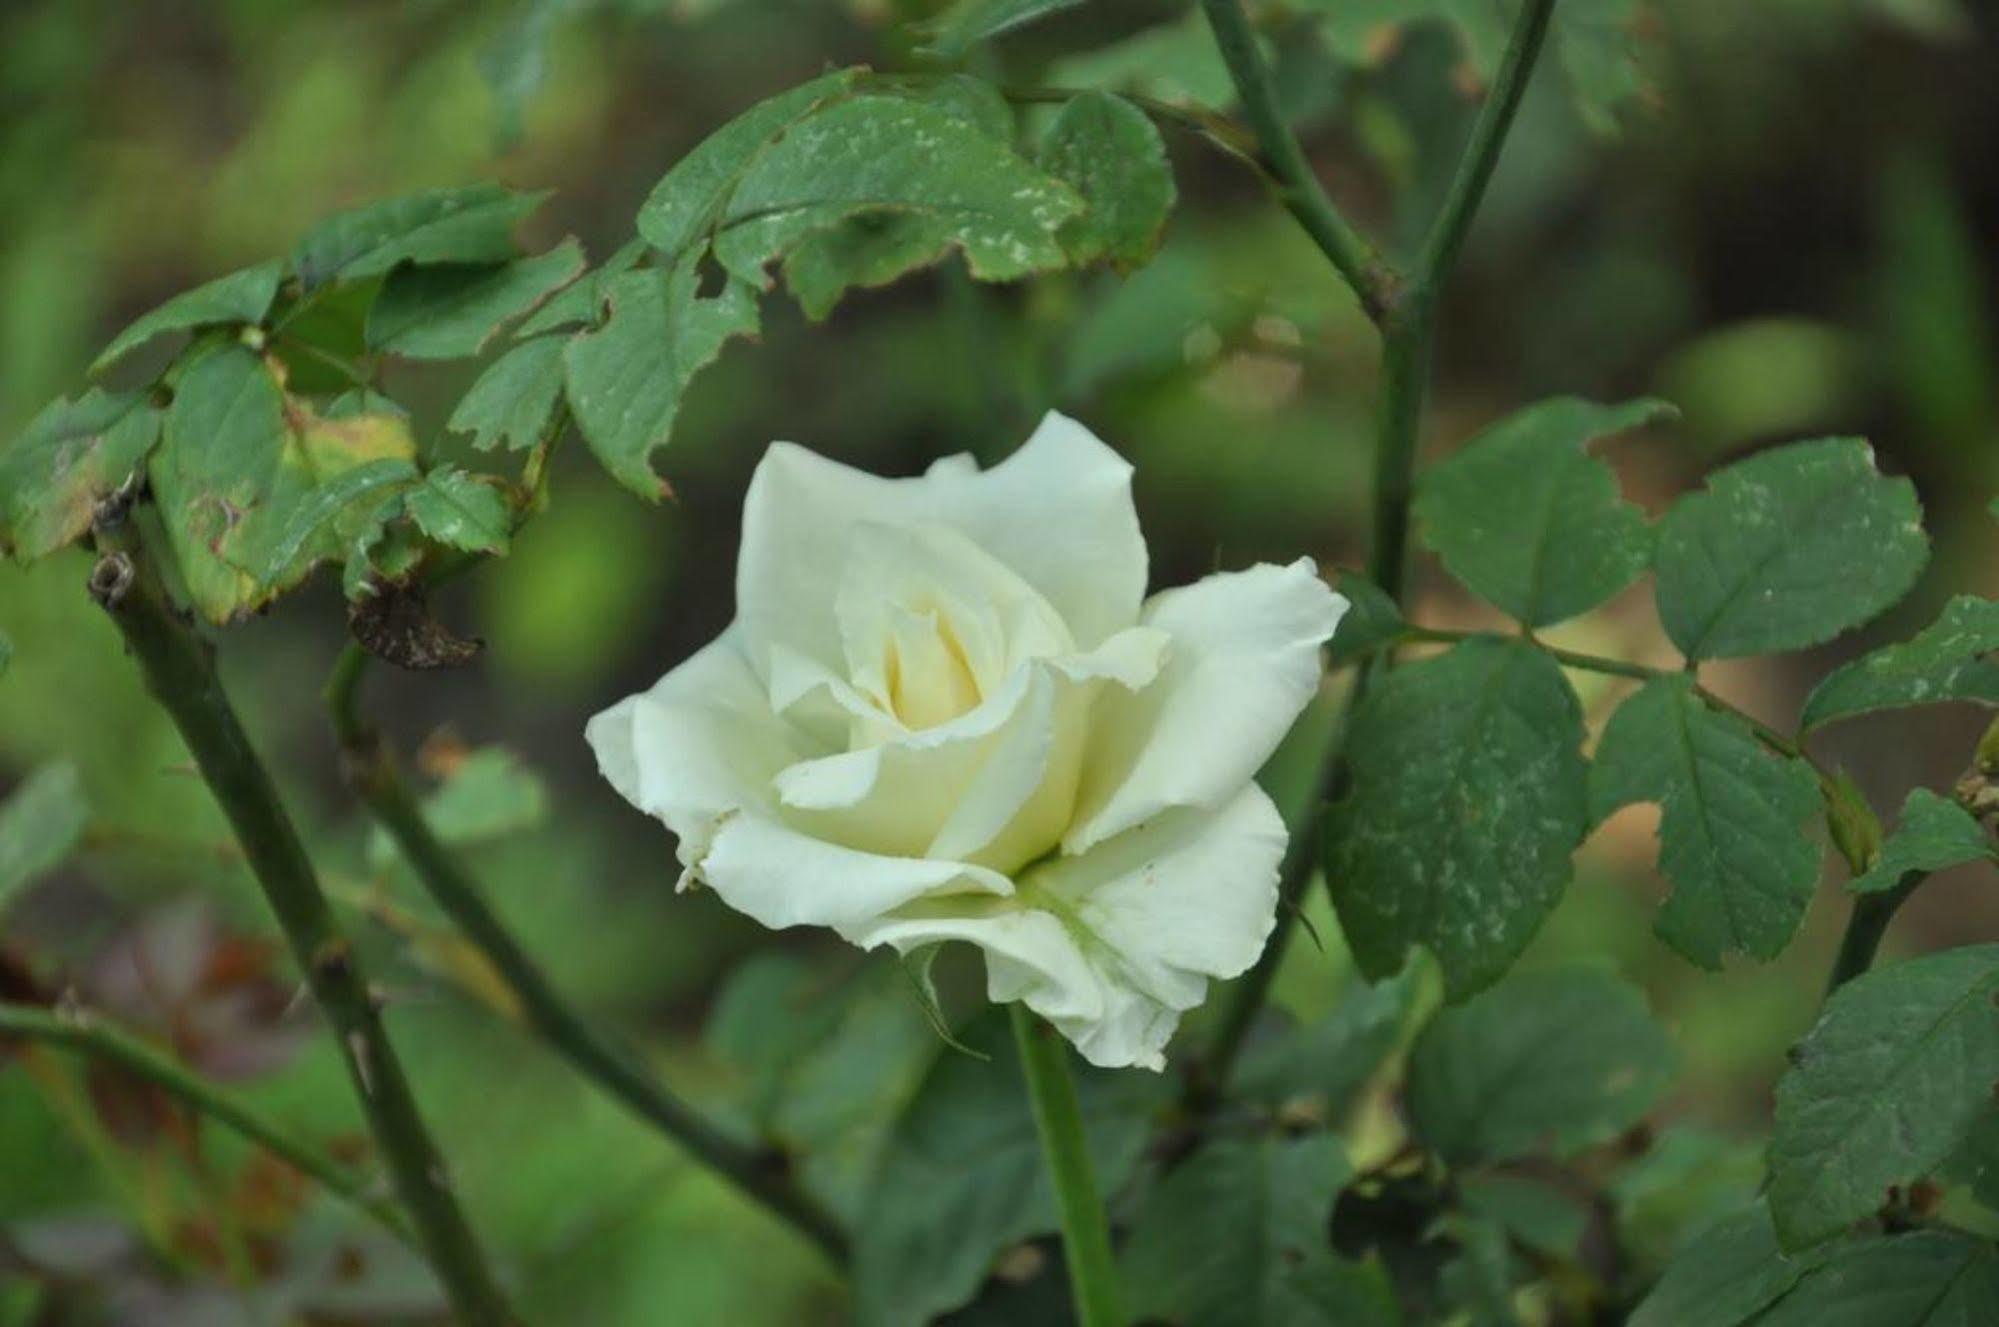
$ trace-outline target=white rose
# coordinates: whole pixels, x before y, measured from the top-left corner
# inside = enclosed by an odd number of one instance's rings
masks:
[[[1148,561],[1130,492],[1131,467],[1076,422],[1052,413],[1014,457],[984,473],[965,455],[940,461],[919,479],[882,480],[780,442],[761,461],[746,496],[734,625],[654,686],[595,716],[586,731],[604,775],[622,795],[676,833],[685,875],[767,926],[824,925],[863,948],[889,944],[902,953],[956,939],[983,949],[993,1001],[1025,1001],[1098,1065],[1157,1067],[1181,1013],[1201,1003],[1210,979],[1237,976],[1255,961],[1272,926],[1286,829],[1253,777],[1316,690],[1320,650],[1346,606],[1305,560],[1222,574],[1144,600]]]

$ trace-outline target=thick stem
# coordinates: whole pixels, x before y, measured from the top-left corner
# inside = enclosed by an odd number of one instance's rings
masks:
[[[1865,973],[1871,966],[1892,918],[1927,877],[1928,872],[1912,871],[1903,876],[1893,888],[1879,893],[1863,895],[1856,899],[1829,977],[1826,993],[1828,998],[1848,981]]]
[[[210,649],[171,602],[129,516],[111,520],[97,534],[102,555],[91,576],[91,590],[121,632],[153,695],[172,718],[206,782],[230,821],[316,1002],[333,1029],[381,1156],[460,1321],[478,1327],[500,1327],[513,1319],[458,1204],[348,940],[339,928],[302,843],[214,670]]]
[[[1067,1047],[1057,1032],[1017,1002],[1009,1007],[1020,1060],[1048,1172],[1057,1198],[1065,1255],[1079,1327],[1123,1327],[1124,1317],[1106,1216],[1093,1172],[1080,1108],[1067,1063]]]
[[[800,1230],[837,1262],[846,1258],[846,1238],[836,1218],[795,1184],[783,1155],[752,1148],[722,1133],[656,1081],[633,1054],[593,1031],[559,994],[543,972],[487,904],[475,878],[427,822],[386,744],[363,723],[357,708],[357,691],[368,657],[351,643],[338,660],[325,693],[353,787],[382,827],[388,833],[437,905],[488,959],[510,987],[534,1031],[577,1070],[762,1205]]]
[[[196,1074],[177,1059],[85,1011],[52,1010],[0,1002],[0,1034],[75,1050],[114,1064],[162,1089],[194,1110],[243,1135],[377,1221],[405,1242],[414,1239],[398,1208],[371,1192],[370,1183],[303,1141],[294,1138],[225,1089]]]
[[[1325,192],[1280,109],[1272,73],[1257,46],[1255,34],[1238,0],[1202,0],[1202,7],[1261,150],[1262,159],[1276,186],[1278,197],[1355,292],[1369,316],[1377,320],[1395,299],[1395,276],[1371,243],[1342,216]]]

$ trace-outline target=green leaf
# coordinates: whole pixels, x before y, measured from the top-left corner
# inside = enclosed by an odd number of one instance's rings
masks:
[[[584,261],[581,245],[571,238],[542,255],[501,264],[451,264],[401,267],[390,273],[367,316],[366,335],[369,348],[407,358],[439,359],[477,356],[505,324],[522,316],[583,273]]]
[[[284,395],[269,365],[241,345],[223,345],[200,358],[181,375],[149,473],[168,542],[194,604],[209,620],[222,623],[259,606],[304,578],[319,561],[340,556],[381,508],[381,488],[407,478],[415,449],[408,421],[399,411],[380,409],[320,413]]]
[[[634,268],[650,251],[643,239],[634,239],[620,248],[601,264],[558,293],[520,324],[514,335],[521,339],[538,336],[546,332],[580,325],[593,326],[600,324],[604,315],[605,291],[610,282]]]
[[[408,490],[403,497],[406,510],[426,536],[440,544],[467,551],[497,554],[506,552],[512,529],[511,511],[504,494],[493,481],[447,465],[427,473],[422,483]]]
[[[1825,1245],[1792,1254],[1779,1247],[1767,1205],[1760,1200],[1710,1225],[1675,1253],[1658,1282],[1630,1318],[1628,1327],[1739,1327],[1767,1308],[1825,1260],[1835,1246]]]
[[[447,425],[453,431],[471,433],[474,447],[484,450],[501,444],[511,450],[524,450],[538,444],[548,432],[563,394],[565,338],[546,336],[514,346],[485,369],[456,406]]]
[[[1119,1264],[1133,1318],[1202,1327],[1342,1327],[1397,1323],[1400,1318],[1384,1271],[1380,1264],[1354,1264],[1335,1255],[1330,1244],[1332,1204],[1353,1173],[1337,1137],[1321,1133],[1294,1139],[1216,1139],[1166,1174],[1144,1201]]]
[[[759,323],[754,287],[733,279],[712,299],[697,296],[700,254],[696,252],[669,273],[654,269],[635,270],[615,278],[606,289],[612,313],[602,327],[577,335],[564,349],[566,394],[584,442],[613,476],[647,500],[656,500],[668,490],[650,466],[650,453],[667,443],[686,388],[696,372],[712,361],[731,337],[756,334]]]
[[[1360,705],[1349,738],[1351,792],[1330,812],[1326,843],[1328,875],[1341,922],[1363,973],[1380,980],[1400,970],[1410,947],[1424,945],[1439,959],[1449,997],[1458,1000],[1496,981],[1517,957],[1561,896],[1571,874],[1570,856],[1587,829],[1585,765],[1579,749],[1583,731],[1579,704],[1561,671],[1545,653],[1525,643],[1481,637],[1389,674]]]
[[[750,161],[716,219],[715,254],[727,270],[742,280],[765,285],[764,268],[819,232],[861,215],[887,213],[902,219],[903,242],[894,249],[895,272],[869,271],[870,283],[942,257],[953,247],[961,251],[972,275],[984,280],[1006,280],[1063,266],[1068,261],[1057,237],[1062,225],[1085,209],[1081,199],[960,116],[936,105],[894,96],[858,95],[822,107],[794,124]]]
[[[121,331],[90,365],[89,372],[94,377],[131,352],[157,336],[207,327],[259,323],[270,310],[286,267],[282,260],[274,260],[215,279],[178,295],[145,314]]]
[[[863,70],[838,70],[765,100],[727,123],[691,150],[659,181],[636,216],[639,234],[671,263],[710,236],[740,180],[767,147],[821,104],[847,94],[860,80]]]
[[[77,540],[88,530],[98,502],[116,490],[144,463],[159,436],[160,414],[135,394],[109,394],[93,388],[74,401],[58,400],[41,411],[20,435],[0,448],[0,545],[24,562],[43,557]]]
[[[929,53],[947,59],[960,59],[974,46],[1059,12],[1080,6],[1084,0],[959,0],[927,25],[929,38],[925,48]]]
[[[1591,780],[1592,815],[1599,821],[1626,804],[1647,800],[1661,805],[1659,864],[1674,886],[1655,924],[1659,935],[1693,963],[1715,970],[1730,949],[1768,960],[1783,950],[1795,932],[1817,883],[1821,851],[1804,826],[1820,809],[1816,780],[1804,762],[1767,751],[1738,717],[1712,709],[1695,693],[1690,676],[1655,678],[1621,705],[1606,727],[1597,749]]]
[[[42,766],[17,787],[0,806],[0,915],[4,915],[8,902],[38,878],[61,865],[81,840],[88,821],[88,808],[75,765],[65,762]]]
[[[1585,449],[1592,441],[1675,416],[1671,405],[1649,399],[1608,407],[1575,398],[1558,398],[1533,405],[1488,428],[1422,477],[1413,509],[1424,539],[1454,576],[1480,596],[1531,628],[1549,625],[1587,612],[1628,586],[1645,568],[1651,556],[1651,533],[1642,511],[1622,500],[1614,473]]]
[[[1865,874],[1853,880],[1849,887],[1854,893],[1872,893],[1894,888],[1908,872],[1929,872],[1976,861],[1993,859],[1993,847],[1987,834],[1976,818],[1956,802],[1924,788],[1915,788],[1907,795],[1898,825],[1881,846],[1880,853]]]
[[[1887,709],[1959,701],[1999,707],[1999,662],[1991,657],[1999,648],[1999,603],[1960,595],[1949,602],[1936,621],[1909,641],[1881,648],[1832,672],[1813,690],[1804,705],[1800,728],[1807,732],[1836,719]]]
[[[1130,36],[1053,62],[1048,73],[1049,82],[1066,87],[1098,88],[1148,96],[1166,102],[1226,111],[1238,100],[1232,78],[1215,45],[1213,34],[1198,7],[1192,7],[1179,19],[1137,31]],[[1267,59],[1276,55],[1271,42],[1264,40],[1258,42]]]
[[[422,811],[433,832],[446,843],[463,846],[486,843],[530,830],[545,822],[548,806],[546,787],[539,775],[512,750],[495,746],[477,749],[455,760],[441,784],[423,799]],[[399,859],[399,852],[386,833],[378,828],[371,837],[367,848],[371,866],[380,871]]]
[[[1396,602],[1376,585],[1357,572],[1341,572],[1337,589],[1348,601],[1348,607],[1341,617],[1329,646],[1330,661],[1335,667],[1364,658],[1401,637],[1409,628]]]
[[[1415,1006],[1418,984],[1414,968],[1376,984],[1356,983],[1331,1013],[1316,1022],[1250,1046],[1235,1077],[1236,1091],[1248,1098],[1293,1107],[1308,1102],[1316,1118],[1336,1127],[1369,1081],[1378,1073],[1400,1043]]]
[[[1779,1237],[1788,1248],[1807,1246],[1873,1214],[1892,1199],[1890,1191],[1926,1178],[1956,1151],[1991,1104],[1999,1070],[1999,944],[1948,950],[1873,971],[1852,980],[1831,995],[1817,1024],[1793,1050],[1791,1066],[1777,1085],[1769,1196]]]
[[[1837,1250],[1755,1323],[1760,1327],[1974,1327],[1999,1321],[1999,1254],[1989,1241],[1950,1231],[1923,1231],[1853,1244]]]
[[[1452,1162],[1502,1160],[1547,1150],[1559,1156],[1614,1138],[1640,1121],[1670,1081],[1674,1065],[1672,1046],[1649,1012],[1641,992],[1609,973],[1583,967],[1517,974],[1461,1006],[1443,1008],[1420,1035],[1411,1053],[1407,1091],[1414,1127],[1428,1145]]]
[[[348,281],[387,274],[401,263],[497,263],[513,258],[517,251],[513,235],[516,225],[544,201],[545,193],[516,193],[489,182],[466,187],[439,189],[372,204],[330,217],[305,234],[293,252],[291,265],[309,290],[336,279]]]
[[[1458,1187],[1465,1214],[1495,1226],[1511,1240],[1545,1258],[1571,1263],[1579,1261],[1591,1216],[1582,1199],[1545,1180],[1505,1174],[1484,1174],[1465,1176]]]
[[[1793,650],[1815,645],[1870,619],[1899,600],[1913,584],[1929,552],[1914,487],[1908,480],[1883,478],[1874,467],[1872,449],[1861,439],[1839,438],[1797,443],[1762,453],[1713,473],[1704,492],[1683,497],[1668,511],[1659,528],[1655,562],[1658,608],[1667,633],[1690,659],[1723,658]]]
[[[936,1057],[917,1094],[897,1121],[855,1231],[856,1318],[864,1324],[924,1322],[969,1300],[1002,1250],[1031,1236],[1056,1230],[1057,1214],[1012,1039],[1002,1012],[994,1010],[970,1024],[962,1039],[991,1061],[953,1053]],[[1077,1067],[1075,1075],[1094,1171],[1104,1194],[1120,1190],[1141,1156],[1163,1083],[1155,1076]]]
[[[1083,264],[1106,258],[1129,267],[1151,258],[1176,199],[1175,181],[1159,133],[1147,115],[1123,98],[1102,91],[1078,95],[1063,106],[1041,142],[1038,162],[1051,176],[1070,185],[1083,198],[1088,211],[1063,225],[1059,237],[1072,262]]]

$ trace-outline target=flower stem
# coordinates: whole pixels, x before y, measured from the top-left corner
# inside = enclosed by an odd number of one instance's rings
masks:
[[[320,1151],[290,1135],[223,1088],[198,1075],[170,1055],[86,1011],[51,1010],[0,1002],[0,1034],[80,1051],[116,1065],[164,1090],[190,1107],[243,1135],[385,1226],[406,1243],[414,1239],[399,1209],[370,1192],[368,1183]]]
[[[350,643],[337,661],[324,693],[353,788],[404,856],[433,900],[494,966],[513,993],[532,1029],[574,1068],[759,1203],[797,1228],[837,1263],[847,1256],[847,1239],[836,1218],[794,1182],[782,1153],[754,1148],[724,1134],[655,1080],[634,1054],[594,1031],[562,998],[544,973],[492,910],[463,860],[438,838],[401,775],[392,751],[359,715],[357,690],[368,660],[358,645]]]
[[[1927,878],[1928,872],[1912,871],[1905,874],[1894,887],[1883,892],[1861,895],[1855,901],[1830,974],[1825,994],[1827,999],[1848,981],[1865,973],[1871,966],[1891,920],[1907,900]]]
[[[1066,1260],[1079,1327],[1123,1327],[1124,1317],[1105,1212],[1093,1173],[1079,1103],[1067,1063],[1067,1047],[1057,1032],[1018,1002],[1009,1007],[1021,1064],[1047,1167],[1057,1198]]]
[[[101,556],[90,577],[90,589],[122,634],[152,693],[173,720],[204,779],[230,821],[314,998],[333,1030],[379,1151],[458,1318],[472,1327],[501,1327],[514,1321],[456,1199],[357,959],[335,919],[308,855],[266,769],[249,741],[213,667],[211,649],[170,600],[132,519],[122,512],[102,520],[95,535]]]

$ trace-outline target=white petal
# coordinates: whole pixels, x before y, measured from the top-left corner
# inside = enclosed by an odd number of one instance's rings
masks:
[[[774,443],[758,467],[747,496],[735,591],[746,647],[757,669],[768,671],[771,647],[782,642],[838,671],[844,664],[834,602],[854,526],[866,522],[896,525],[938,524],[961,532],[1043,594],[1085,650],[1135,622],[1146,581],[1146,553],[1130,494],[1131,467],[1080,425],[1052,413],[1023,447],[999,466],[980,473],[955,458],[913,479],[885,480],[817,456],[792,444]]]
[[[1312,698],[1322,677],[1319,648],[1330,636],[1348,605],[1321,580],[1309,559],[1285,566],[1262,564],[1241,572],[1223,573],[1153,597],[1144,607],[1145,624],[1167,631],[1171,639],[1166,667],[1157,683],[1135,693],[1106,692],[1092,717],[1092,736],[1075,821],[1064,840],[1064,852],[1080,853],[1173,807],[1216,807],[1253,777]]]
[[[937,891],[955,891],[978,897],[1011,894],[1014,885],[999,873],[966,863],[873,854],[833,845],[754,813],[724,818],[696,867],[697,879],[713,888],[726,903],[769,927],[864,924],[886,912]]]
[[[1090,1062],[1107,1067],[1163,1067],[1163,1049],[1183,1012],[1202,1003],[1210,979],[1236,976],[1253,964],[1273,925],[1285,831],[1269,798],[1251,784],[1218,810],[1166,814],[1079,857],[1059,859],[1024,876],[1012,899],[960,897],[922,899],[887,917],[840,926],[842,935],[867,948],[888,943],[902,953],[944,940],[964,940],[986,951],[989,996],[996,1001],[1019,999],[1062,1031]]]
[[[733,627],[643,693],[629,697],[590,719],[584,733],[608,782],[635,807],[660,819],[681,838],[681,861],[691,863],[705,847],[716,820],[743,809],[768,807],[772,778],[802,757],[789,729],[771,713],[762,684],[743,653]]]

